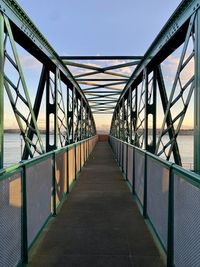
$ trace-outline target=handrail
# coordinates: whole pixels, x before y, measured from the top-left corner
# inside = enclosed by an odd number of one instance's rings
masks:
[[[112,136],[109,136],[110,144],[116,159],[126,179],[130,186],[135,199],[154,238],[162,254],[163,254],[168,267],[175,266],[199,266],[200,262],[198,246],[200,235],[197,225],[199,222],[200,206],[199,208],[200,196],[200,176],[173,163],[168,162],[155,155],[123,141]]]
[[[63,202],[70,191],[81,170],[91,153],[98,139],[97,135],[74,144],[69,145],[64,148],[58,149],[32,159],[23,161],[15,165],[5,169],[0,174],[0,198],[1,202],[0,209],[0,215],[1,234],[0,247],[1,251],[0,266],[17,266],[27,262],[29,252],[41,232],[52,216],[56,216]],[[8,241],[5,243],[5,238]],[[12,232],[12,236],[9,234]],[[10,236],[8,240],[7,236]]]

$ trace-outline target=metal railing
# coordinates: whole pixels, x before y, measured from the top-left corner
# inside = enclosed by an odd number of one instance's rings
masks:
[[[2,170],[0,174],[0,266],[18,266],[28,261],[28,252],[44,227],[50,218],[56,214],[61,204],[65,198],[87,159],[95,146],[98,137],[94,136],[61,149],[56,150],[30,160],[22,162],[12,167]]]
[[[137,203],[144,217],[160,247],[166,256],[167,262],[167,266],[186,267],[195,267],[200,266],[200,230],[199,226],[200,218],[200,176],[190,171],[186,170],[175,164],[166,161],[152,154],[120,140],[114,137],[110,136],[109,141],[117,161],[131,187]]]

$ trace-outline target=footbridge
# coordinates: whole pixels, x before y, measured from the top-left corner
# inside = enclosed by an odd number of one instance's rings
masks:
[[[200,0],[185,0],[181,2],[144,55],[120,56],[76,56],[58,55],[25,12],[15,0],[0,0],[0,201],[0,267],[23,266],[157,266],[196,267],[200,266],[200,121]],[[7,164],[5,155],[10,151],[5,142],[5,124],[10,118],[5,110],[9,106],[21,137],[21,151],[20,160],[15,164]],[[95,124],[95,116],[108,116],[112,113],[112,117],[109,135],[98,135]],[[184,127],[185,123],[189,118],[193,126],[189,132],[192,143],[187,151],[185,141],[180,136],[188,134]],[[39,79],[27,69],[27,58],[39,65]],[[17,159],[17,152],[15,147],[9,155],[13,154]],[[124,68],[131,68],[132,74],[128,75]],[[188,152],[192,150],[193,154],[188,162]],[[21,56],[25,51],[27,56]]]

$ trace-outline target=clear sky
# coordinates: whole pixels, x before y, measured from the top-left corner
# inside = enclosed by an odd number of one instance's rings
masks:
[[[143,55],[173,12],[181,1],[179,0],[146,0],[142,1],[130,0],[103,0],[99,1],[91,0],[39,0],[32,1],[22,0],[18,0],[18,2],[59,55]],[[96,117],[97,123],[100,128],[108,128],[108,121],[102,116]]]

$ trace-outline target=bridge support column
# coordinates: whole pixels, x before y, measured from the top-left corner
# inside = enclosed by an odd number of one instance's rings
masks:
[[[198,9],[196,13],[195,30],[195,79],[194,98],[194,170],[196,173],[200,173],[200,124],[200,9]]]
[[[0,13],[0,168],[3,168],[4,161],[3,157],[4,151],[3,146],[4,148],[4,19],[2,13]]]

